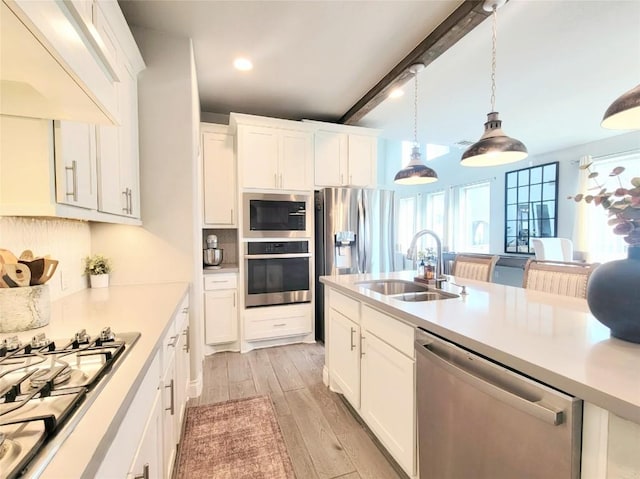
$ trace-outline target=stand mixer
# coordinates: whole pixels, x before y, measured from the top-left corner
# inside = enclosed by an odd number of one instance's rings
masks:
[[[216,235],[208,235],[206,240],[207,248],[203,250],[203,261],[205,265],[211,269],[218,269],[223,260],[223,249],[218,248],[218,239]]]

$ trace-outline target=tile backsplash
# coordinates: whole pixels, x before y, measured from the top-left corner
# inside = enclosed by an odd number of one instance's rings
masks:
[[[55,218],[7,217],[0,217],[0,248],[8,249],[18,256],[25,250],[29,249],[37,256],[50,255],[50,257],[59,261],[58,267],[52,278],[48,281],[51,299],[54,300],[86,288],[87,280],[84,274],[83,258],[91,254],[91,236],[88,222]]]

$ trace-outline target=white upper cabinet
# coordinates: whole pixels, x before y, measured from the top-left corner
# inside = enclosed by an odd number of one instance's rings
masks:
[[[300,122],[267,118],[248,115],[231,114],[231,126],[236,132],[240,185],[243,188],[275,190],[312,190],[313,146],[313,134],[310,127]]]
[[[233,143],[234,138],[228,131],[228,127],[220,125],[201,124],[202,158],[202,166],[203,176],[202,180],[203,194],[204,226],[209,227],[235,227],[237,223],[236,166]]]
[[[49,216],[140,225],[138,154],[137,74],[144,68],[144,62],[117,2],[108,0],[76,0],[54,1],[2,0],[2,27],[0,68],[3,139],[0,174],[23,179],[27,173],[30,181],[0,187],[0,214],[10,216]]]
[[[100,182],[98,208],[102,212],[136,218],[140,218],[138,164],[139,164],[137,127],[138,123],[137,110],[137,83],[136,78],[128,69],[123,66],[121,74],[122,80],[118,87],[119,109],[123,123],[119,126],[97,126],[97,149],[98,165]]]
[[[378,131],[365,128],[308,121],[308,123],[316,126],[314,146],[315,162],[315,179],[314,183],[316,187],[365,186],[376,187],[377,161],[377,141]]]
[[[89,14],[87,4],[81,1],[80,11],[74,7],[74,3],[58,1],[7,0],[0,3],[0,45],[1,113],[7,115],[70,120],[94,123],[116,124],[120,121],[117,111],[117,100],[114,89],[119,80],[102,46],[106,43],[95,28],[90,28],[85,22]]]
[[[56,190],[57,203],[65,204],[90,209],[97,209],[96,147],[95,128],[92,124],[64,121],[54,121],[54,138]]]

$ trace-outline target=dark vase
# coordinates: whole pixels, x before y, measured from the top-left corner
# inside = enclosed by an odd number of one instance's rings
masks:
[[[611,336],[624,340],[640,344],[640,246],[628,246],[628,259],[617,260],[605,263],[596,268],[590,278],[587,288],[587,301],[592,314],[602,323],[611,329]]]

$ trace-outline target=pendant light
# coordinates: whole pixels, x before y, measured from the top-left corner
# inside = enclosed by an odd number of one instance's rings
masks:
[[[604,115],[601,126],[608,129],[627,130],[636,129],[640,129],[640,84],[618,98],[609,106]]]
[[[394,182],[398,184],[407,185],[411,185],[432,183],[438,181],[437,173],[432,169],[425,165],[421,159],[417,137],[417,122],[418,88],[418,73],[424,69],[424,64],[414,64],[409,67],[409,71],[414,74],[414,83],[415,87],[414,96],[414,145],[412,150],[409,164],[395,175]]]
[[[492,41],[492,66],[491,81],[492,85],[491,100],[491,111],[487,116],[484,133],[481,138],[464,152],[461,159],[461,164],[465,166],[478,167],[501,165],[521,160],[528,156],[527,149],[523,143],[516,139],[506,136],[501,127],[501,122],[495,109],[496,77],[497,12],[497,8],[506,2],[503,0],[486,0],[483,6],[485,11],[491,11],[493,20]]]

